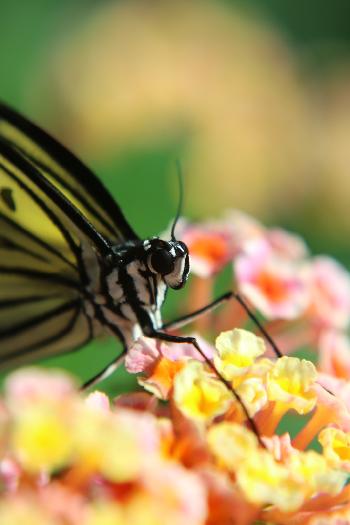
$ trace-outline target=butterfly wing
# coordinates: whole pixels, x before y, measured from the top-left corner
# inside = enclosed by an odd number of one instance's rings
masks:
[[[64,194],[69,202],[73,203],[101,235],[117,244],[127,240],[138,239],[138,237],[127,222],[120,208],[98,178],[82,162],[63,146],[40,128],[23,117],[4,104],[0,104],[0,136],[16,149],[44,175],[47,180]]]
[[[18,115],[2,106],[0,111],[0,364],[12,364],[68,351],[83,345],[101,330],[87,315],[81,289],[91,281],[88,267],[89,259],[96,261],[95,253],[110,249],[110,242],[103,236],[107,234],[119,243],[129,233],[126,221],[119,224],[104,211],[113,209],[122,216],[120,210],[100,183],[77,159],[44,133]],[[79,180],[68,169],[68,163],[77,164],[81,174],[86,169],[86,178],[83,188]],[[95,188],[95,195],[108,196],[105,210],[91,197]],[[63,162],[59,157],[61,147]],[[95,227],[101,227],[102,235]],[[52,150],[57,156],[51,157]],[[45,140],[52,148],[48,148]]]

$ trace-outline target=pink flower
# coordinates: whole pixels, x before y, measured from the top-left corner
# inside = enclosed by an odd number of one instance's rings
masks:
[[[6,492],[14,492],[17,488],[21,473],[21,469],[19,465],[13,458],[9,457],[3,457],[0,463],[0,481],[1,485],[5,488]]]
[[[340,402],[344,403],[349,415],[349,421],[350,419],[350,381],[330,375],[326,373],[319,373],[319,378],[318,383],[323,387],[335,397]],[[350,430],[350,423],[348,426]]]
[[[85,402],[89,408],[105,412],[110,412],[110,404],[108,396],[104,393],[99,391],[95,391],[91,393],[90,393],[85,400]]]
[[[195,359],[201,361],[205,360],[198,351],[192,344],[186,343],[169,343],[162,345],[161,350],[162,355],[167,358],[174,361],[182,360],[187,359]],[[203,352],[209,359],[213,358],[215,351],[214,347],[197,334],[193,334],[197,341],[200,347]]]
[[[157,456],[160,443],[160,436],[156,418],[152,414],[145,412],[140,412],[124,408],[118,407],[118,410],[114,413],[114,417],[120,428],[126,431],[130,431],[130,435],[134,436],[139,448],[143,454],[143,460],[146,464],[150,460],[154,459],[153,454]]]
[[[250,245],[264,238],[266,229],[259,222],[252,217],[237,210],[231,210],[221,219],[216,221],[214,220],[198,224],[190,224],[183,220],[178,227],[178,234],[189,247],[191,259],[191,268],[194,273],[201,277],[208,277],[217,273],[230,261],[238,254],[245,251],[249,251]]]
[[[45,509],[54,520],[54,523],[64,523],[77,525],[85,521],[86,509],[86,497],[76,491],[69,490],[69,488],[58,482],[53,481],[38,492],[38,503],[42,509]]]
[[[319,346],[319,362],[318,367],[320,371],[334,376],[334,377],[350,380],[350,343],[349,339],[345,334],[330,330],[327,330],[321,334]]]
[[[206,491],[203,482],[197,474],[186,469],[180,465],[170,464],[154,463],[149,470],[145,471],[142,482],[148,494],[157,503],[157,507],[164,512],[165,518],[170,517],[170,522],[175,525],[180,525],[184,523],[191,525],[202,525],[205,521],[207,514],[207,504]]]
[[[289,457],[294,453],[297,453],[297,450],[293,448],[289,434],[287,433],[280,436],[276,435],[269,437],[262,437],[264,443],[267,448],[272,454],[276,461],[286,462]]]
[[[57,402],[63,401],[71,398],[72,394],[76,391],[76,384],[73,378],[66,373],[54,370],[48,370],[32,367],[28,368],[20,369],[11,374],[6,380],[5,387],[6,398],[10,402],[12,407],[18,410],[25,404],[43,400]]]
[[[254,253],[238,256],[234,264],[235,273],[239,289],[249,300],[258,309],[269,319],[294,319],[301,315],[304,311],[308,303],[308,290],[300,265],[297,263],[283,259],[277,257],[267,250],[262,250]]]
[[[182,235],[182,240],[188,245],[191,261],[191,270],[201,277],[208,277],[219,272],[232,258],[233,254],[230,235],[224,228],[216,227],[212,225],[205,225],[201,224],[200,226],[193,225],[188,227]]]
[[[304,258],[308,255],[308,250],[306,245],[303,239],[299,236],[293,233],[284,230],[279,228],[274,228],[267,231],[265,236],[266,240],[275,254],[281,257],[291,260],[300,260]]]
[[[223,219],[199,224],[189,224],[183,219],[178,226],[178,234],[189,247],[192,271],[200,277],[208,277],[217,273],[231,260],[238,255],[244,253],[254,253],[261,250],[265,250],[287,260],[300,260],[306,256],[308,252],[305,242],[297,235],[278,228],[268,230],[252,217],[237,210],[233,210],[227,213]]]
[[[199,361],[205,361],[202,356],[193,345],[186,343],[164,343],[150,338],[140,337],[129,351],[126,357],[126,369],[132,373],[138,373],[143,372],[145,376],[138,379],[139,383],[149,391],[162,399],[167,399],[173,386],[173,381],[176,374],[188,359],[195,359]],[[201,338],[196,337],[201,349],[206,356],[210,359],[214,356],[214,348]]]
[[[345,380],[326,373],[319,372],[318,377],[318,383],[334,396],[341,398],[341,393],[347,383]]]
[[[179,361],[192,358],[203,362],[203,358],[193,345],[188,343],[166,343],[142,336],[133,345],[128,352],[125,361],[125,365],[128,372],[135,373],[146,372],[146,374],[151,373],[158,360],[163,357],[170,361]],[[210,360],[213,356],[215,351],[213,347],[200,337],[195,335],[200,347]]]
[[[306,270],[306,275],[309,281],[311,296],[311,302],[309,312],[314,319],[323,326],[343,329],[348,326],[350,318],[350,277],[346,269],[332,258],[324,256],[314,257],[312,262]]]
[[[266,230],[264,226],[254,218],[251,216],[238,210],[232,210],[227,212],[222,222],[225,225],[225,229],[229,232],[234,254],[237,254],[243,252],[250,251],[250,245],[265,238]]]
[[[149,372],[160,357],[160,350],[159,348],[162,343],[158,340],[145,337],[139,337],[137,340],[129,350],[125,359],[125,366],[127,371],[131,373]]]

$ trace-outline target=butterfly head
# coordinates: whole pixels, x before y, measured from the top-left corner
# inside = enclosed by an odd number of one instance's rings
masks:
[[[184,286],[188,277],[189,271],[189,258],[188,249],[185,243],[176,240],[166,241],[156,238],[145,241],[145,247],[147,251],[147,266],[152,273],[160,275],[166,284],[168,286],[174,289],[178,289]]]

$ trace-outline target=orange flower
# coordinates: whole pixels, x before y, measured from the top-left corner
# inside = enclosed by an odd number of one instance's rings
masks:
[[[220,271],[232,258],[232,249],[230,236],[224,228],[220,229],[213,226],[211,228],[204,225],[197,226],[190,226],[183,231],[182,239],[188,246],[191,259],[191,270],[196,274],[202,277],[207,277]]]
[[[172,361],[164,357],[160,357],[154,366],[152,372],[145,378],[138,378],[138,383],[148,391],[152,393],[160,399],[168,399],[170,391],[173,387],[174,380],[176,375],[185,365],[185,361]]]

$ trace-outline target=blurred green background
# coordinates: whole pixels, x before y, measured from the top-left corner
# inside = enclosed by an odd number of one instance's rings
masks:
[[[103,179],[140,235],[153,235],[165,229],[175,212],[178,192],[173,159],[181,157],[185,172],[185,215],[193,219],[218,217],[228,208],[240,208],[267,223],[285,226],[302,234],[315,253],[331,253],[350,265],[350,222],[348,215],[350,197],[350,5],[349,1],[297,0],[156,1],[148,0],[99,1],[87,0],[0,0],[0,97],[50,131],[77,152]],[[64,365],[86,380],[115,354],[116,341],[105,341],[73,354],[52,360],[49,366]],[[126,378],[122,375],[108,380],[107,390],[123,389]],[[166,312],[169,317],[177,307],[171,296]]]

